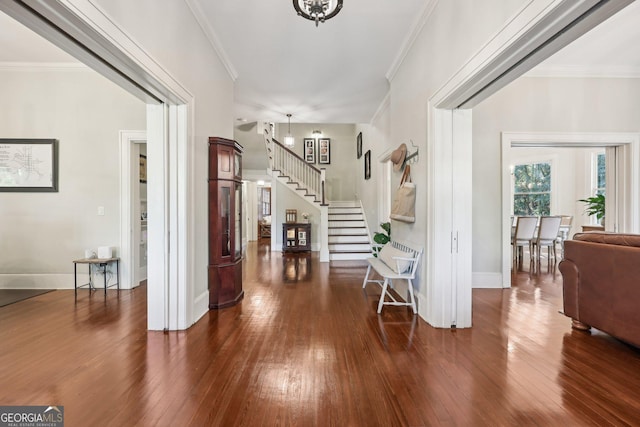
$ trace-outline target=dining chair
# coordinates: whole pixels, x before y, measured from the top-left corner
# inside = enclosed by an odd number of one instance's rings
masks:
[[[540,223],[538,229],[538,233],[534,243],[534,250],[537,254],[537,260],[540,262],[542,247],[546,246],[548,249],[548,259],[551,260],[551,251],[553,251],[554,263],[556,260],[556,244],[558,237],[560,226],[562,220],[562,216],[542,216],[540,219]]]
[[[535,232],[538,220],[538,217],[532,216],[518,216],[516,219],[516,225],[514,234],[512,240],[513,251],[514,257],[514,261],[518,261],[519,254],[521,259],[522,259],[524,247],[525,245],[529,247],[530,256],[533,255],[532,249],[533,241],[535,237]]]
[[[573,216],[569,215],[561,215],[560,229],[559,230],[557,241],[560,245],[561,253],[562,257],[564,257],[564,241],[568,239],[570,235],[572,224]]]

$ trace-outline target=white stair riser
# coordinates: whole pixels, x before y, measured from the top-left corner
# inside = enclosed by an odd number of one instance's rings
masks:
[[[329,244],[347,243],[354,242],[361,243],[365,243],[369,244],[370,240],[368,235],[357,236],[345,235],[329,235]]]
[[[328,210],[329,215],[333,215],[334,214],[338,215],[345,214],[362,214],[362,209],[358,208],[347,208],[349,209],[343,208],[337,209],[333,208],[330,206]]]
[[[329,243],[329,251],[357,251],[370,252],[372,247],[367,243],[359,244],[333,244]]]
[[[337,253],[335,254],[330,254],[330,260],[363,260],[368,258],[372,255],[366,253],[360,254],[351,254]]]
[[[347,207],[360,208],[360,204],[358,202],[348,201],[332,201],[331,204],[332,207],[338,207],[342,208]]]
[[[364,217],[360,214],[356,215],[349,215],[341,214],[343,215],[333,214],[329,214],[328,218],[330,222],[331,221],[337,221],[341,220],[344,221],[357,220],[364,221]]]
[[[329,236],[337,236],[349,234],[366,234],[366,230],[363,226],[362,228],[340,228],[330,229],[328,230]]]
[[[334,221],[330,220],[328,223],[329,228],[330,227],[351,228],[361,228],[365,227],[365,225],[364,221]]]

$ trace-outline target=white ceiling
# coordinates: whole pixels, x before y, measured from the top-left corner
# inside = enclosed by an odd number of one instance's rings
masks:
[[[428,2],[424,0],[383,1],[359,0],[345,0],[343,8],[335,17],[316,27],[315,23],[297,16],[291,0],[268,1],[260,0],[190,0],[190,4],[204,17],[220,43],[237,73],[235,89],[236,103],[236,116],[254,120],[283,122],[287,113],[292,113],[292,122],[340,123],[369,122],[388,91],[388,82],[385,76],[398,54],[400,49]]]
[[[314,23],[297,16],[291,1],[237,0],[187,0],[212,40],[222,47],[227,66],[235,76],[235,116],[249,120],[286,122],[286,113],[293,114],[291,121],[303,123],[368,123],[387,94],[389,85],[386,77],[399,58],[429,1],[423,0],[384,1],[346,0],[343,10],[334,18],[316,28]],[[640,78],[640,2],[637,1],[531,71],[530,75],[610,75]],[[0,12],[0,63],[73,63],[74,59]]]

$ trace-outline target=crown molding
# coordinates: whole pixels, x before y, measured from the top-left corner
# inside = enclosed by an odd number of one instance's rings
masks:
[[[370,124],[374,124],[379,118],[390,106],[390,92],[387,92],[387,93],[379,105],[377,109],[373,115],[370,121]]]
[[[199,1],[200,0],[185,0],[186,3],[216,53],[225,67],[231,79],[235,82],[238,77],[237,71],[236,70],[223,47],[217,35],[207,19]]]
[[[385,76],[390,83],[392,81],[408,53],[409,52],[433,11],[439,0],[427,0],[416,20],[415,20],[403,42],[397,56],[395,58]]]
[[[636,66],[612,66],[608,65],[596,66],[558,65],[560,66],[540,66],[535,68],[524,74],[524,77],[541,78],[541,77],[552,78],[640,78],[640,67]]]
[[[0,70],[5,71],[87,71],[91,69],[83,63],[69,63],[47,62],[0,62]]]

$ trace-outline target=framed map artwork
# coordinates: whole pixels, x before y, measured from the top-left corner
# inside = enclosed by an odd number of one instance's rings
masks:
[[[0,192],[58,192],[58,140],[54,139],[0,139]]]

